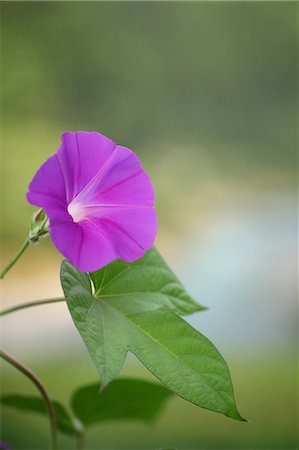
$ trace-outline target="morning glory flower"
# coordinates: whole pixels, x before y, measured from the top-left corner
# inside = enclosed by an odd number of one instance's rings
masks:
[[[157,230],[157,218],[154,206],[154,190],[149,177],[143,169],[138,157],[129,149],[118,145],[110,139],[96,132],[67,132],[62,135],[62,144],[54,155],[49,158],[38,170],[30,184],[27,199],[31,204],[43,208],[49,219],[49,232],[52,240],[61,253],[82,272],[96,271],[114,260],[120,258],[127,262],[131,262],[143,256],[145,251],[153,245]]]

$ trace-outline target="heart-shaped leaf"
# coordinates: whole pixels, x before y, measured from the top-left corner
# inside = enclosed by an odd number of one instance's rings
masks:
[[[156,250],[151,250],[143,259],[131,264],[118,261],[91,275],[96,290],[93,295],[89,274],[81,273],[68,262],[63,261],[61,271],[61,282],[71,315],[100,374],[102,388],[115,378],[119,372],[129,350],[164,384],[182,397],[204,408],[219,412],[236,419],[243,420],[236,409],[230,375],[225,361],[211,342],[182,319],[174,312],[182,312],[182,297],[186,301],[181,288],[178,303],[174,293],[168,298],[169,289],[167,285],[168,276],[162,276],[166,283],[165,287],[159,275],[160,271],[171,271],[158,264],[156,269],[152,261],[156,259]],[[155,288],[148,292],[150,278]],[[146,280],[146,287],[142,289],[142,280]],[[147,274],[147,263],[150,275]]]
[[[113,381],[99,395],[99,383],[81,387],[73,394],[72,401],[72,408],[75,414],[86,427],[96,423],[100,423],[104,421],[127,420],[131,420],[147,422],[152,422],[158,415],[165,401],[174,394],[161,385],[154,383],[137,379],[118,379]]]
[[[42,398],[34,396],[30,396],[15,394],[8,394],[0,397],[1,404],[9,406],[21,411],[38,413],[47,416],[48,412],[44,401]],[[57,425],[58,430],[66,434],[72,435],[76,435],[77,431],[71,417],[67,412],[63,405],[56,401],[52,401],[56,417]]]
[[[190,314],[207,309],[193,300],[187,293],[179,280],[169,267],[157,250],[154,247],[145,253],[144,257],[132,263],[127,263],[121,260],[116,260],[99,271],[90,274],[95,288],[95,296],[99,297],[114,296],[121,297],[123,301],[127,301],[133,297],[141,297],[151,303],[162,305],[167,307],[178,314],[183,315]]]

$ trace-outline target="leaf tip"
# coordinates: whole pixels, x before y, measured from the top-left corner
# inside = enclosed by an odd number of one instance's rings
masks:
[[[228,417],[241,422],[251,422],[249,421],[245,418],[241,416],[237,409],[234,410],[234,411],[227,415]]]
[[[250,423],[251,421],[245,418],[240,415],[239,416],[239,421],[247,423]]]
[[[202,305],[200,305],[199,311],[208,311],[210,308],[206,306]]]

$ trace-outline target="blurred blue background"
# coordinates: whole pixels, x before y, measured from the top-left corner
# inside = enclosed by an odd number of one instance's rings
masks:
[[[28,184],[39,165],[58,148],[61,133],[67,130],[96,130],[131,148],[139,155],[155,186],[159,223],[158,248],[193,296],[210,309],[187,320],[212,340],[230,365],[239,410],[251,423],[239,423],[200,409],[178,398],[170,400],[155,426],[120,423],[95,427],[88,435],[87,449],[151,449],[169,446],[185,449],[295,449],[297,432],[297,380],[296,365],[297,211],[296,188],[297,164],[297,2],[2,2],[2,214],[2,264],[12,255],[27,233],[32,207],[24,200]],[[48,387],[54,398],[62,398],[66,405],[73,388],[83,383],[97,381],[97,374],[63,303],[19,312],[1,320],[2,345],[35,370]],[[32,247],[1,284],[4,306],[36,299],[60,296],[59,267],[62,257],[46,239],[40,246]],[[3,438],[15,449],[45,449],[48,427],[45,419],[4,408],[1,412]],[[2,365],[2,392],[36,393],[33,387],[11,368]],[[121,374],[150,378],[150,374],[131,356]],[[72,448],[71,439],[61,437],[61,448]]]

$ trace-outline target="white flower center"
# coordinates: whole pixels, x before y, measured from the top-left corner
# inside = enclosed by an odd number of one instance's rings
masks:
[[[83,220],[86,216],[86,210],[83,205],[79,205],[81,204],[74,202],[72,202],[68,205],[67,210],[68,212],[71,216],[74,222],[77,223]]]

